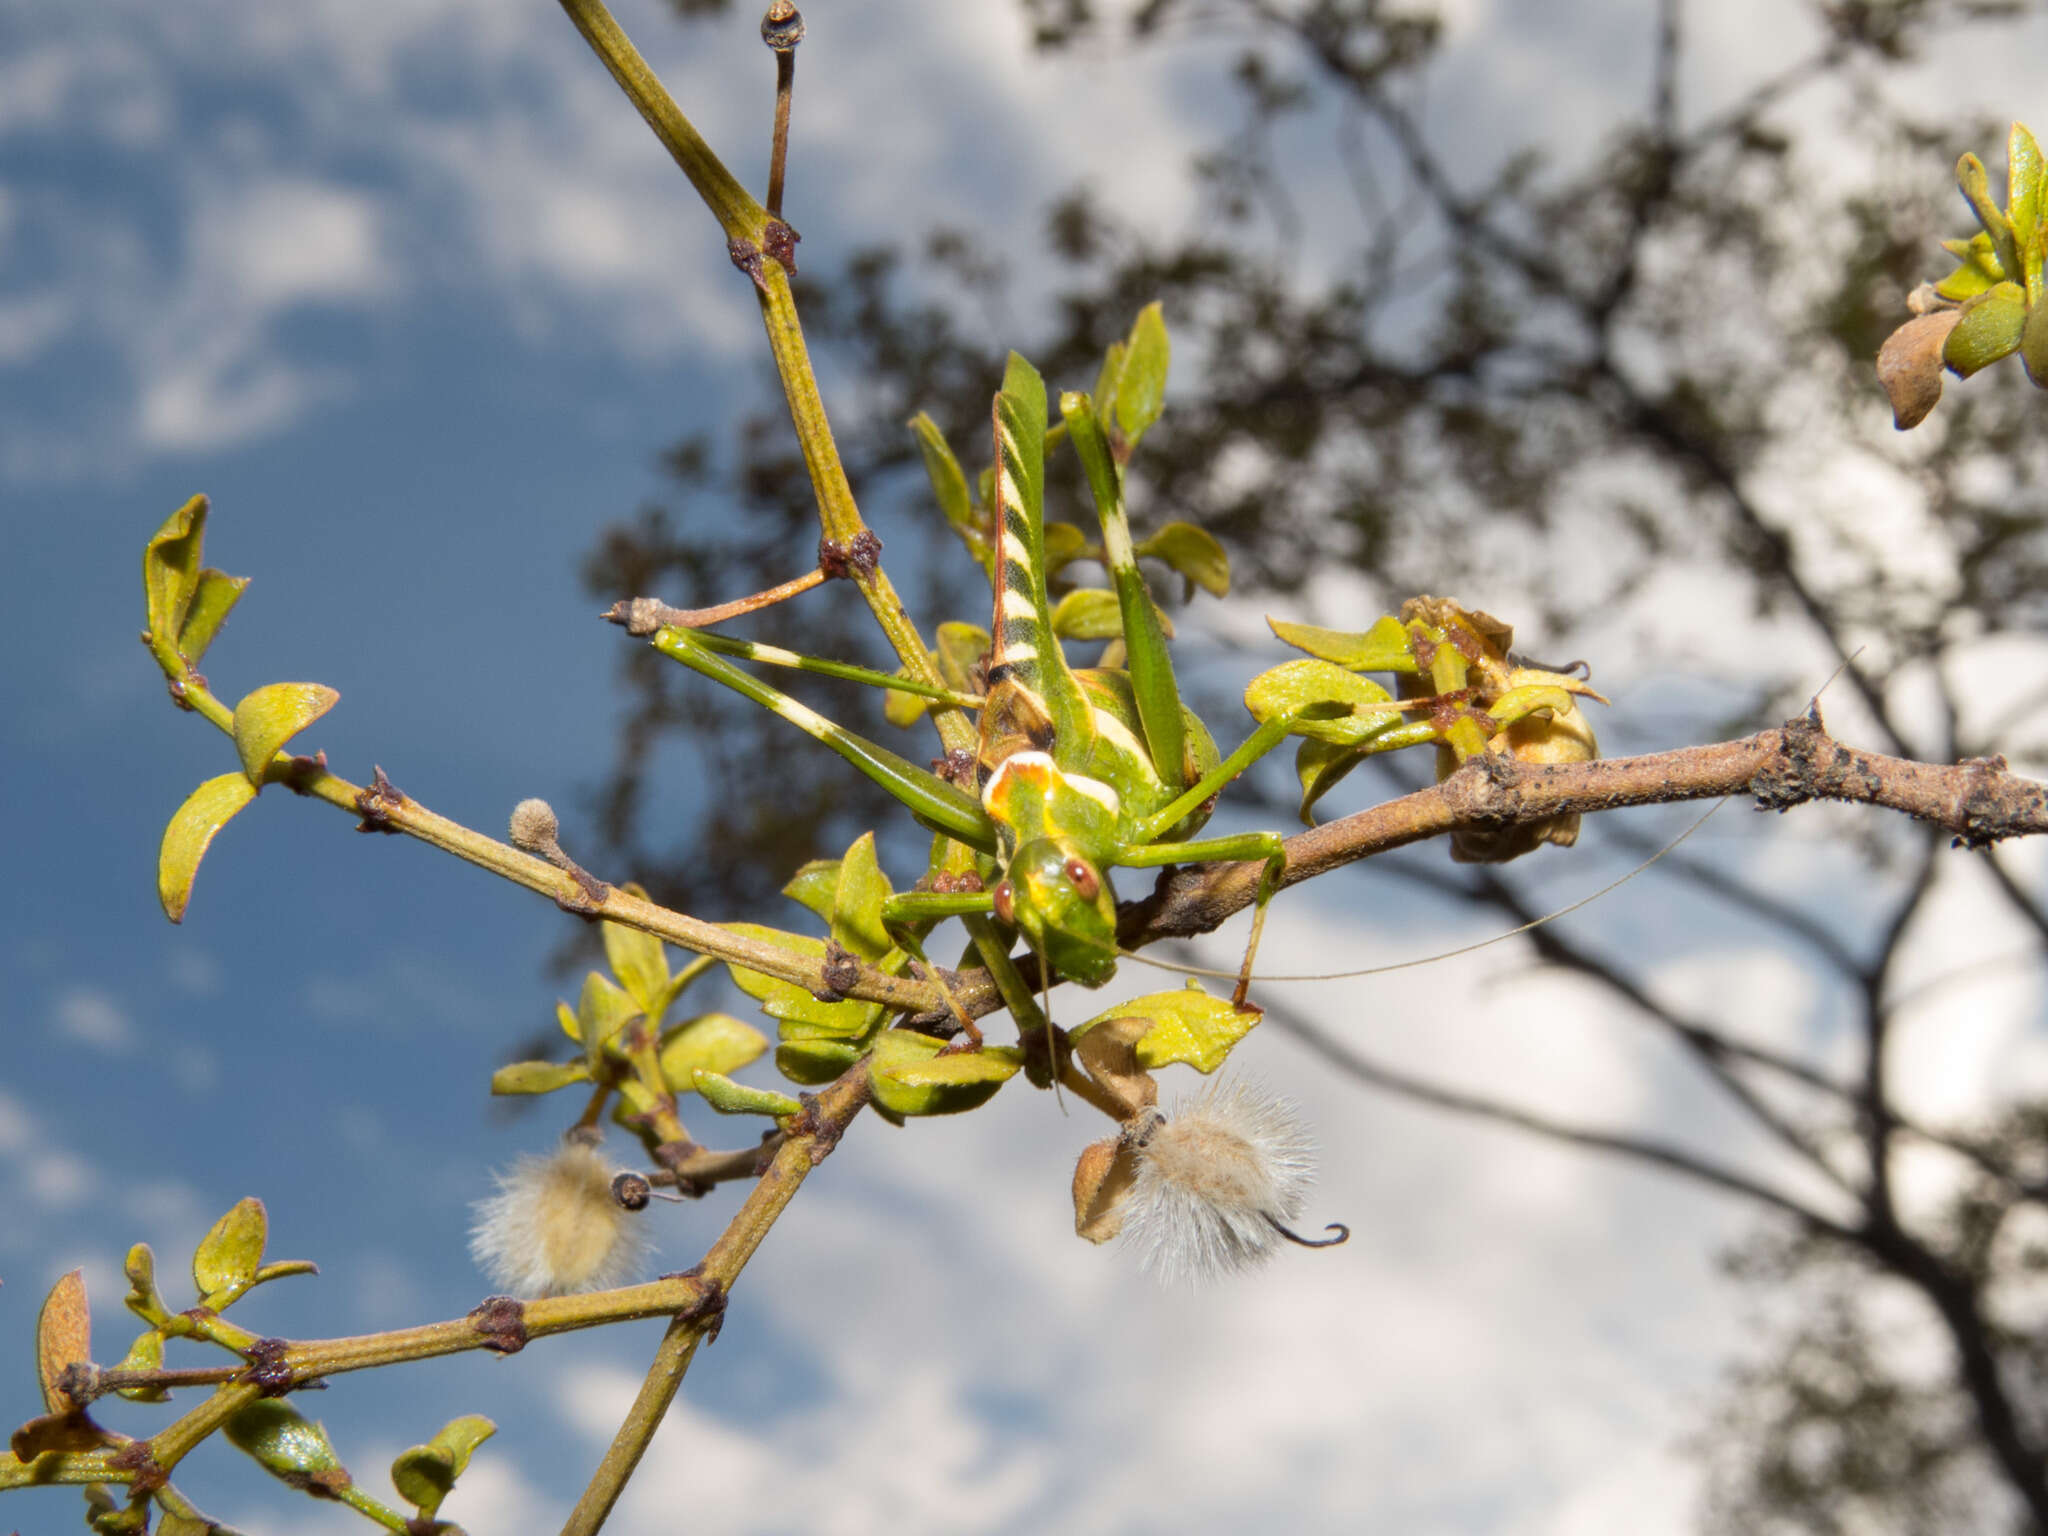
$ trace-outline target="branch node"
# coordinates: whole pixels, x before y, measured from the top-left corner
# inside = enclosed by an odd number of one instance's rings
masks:
[[[374,767],[372,783],[360,790],[354,798],[354,806],[362,818],[356,829],[360,832],[394,834],[400,830],[392,821],[390,813],[408,803],[407,797],[393,785],[380,765]]]
[[[507,1355],[519,1352],[528,1341],[523,1303],[513,1297],[500,1295],[488,1297],[466,1316],[483,1340],[483,1347],[498,1353]]]

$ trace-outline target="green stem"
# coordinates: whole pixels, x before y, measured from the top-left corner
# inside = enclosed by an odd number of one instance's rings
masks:
[[[712,151],[600,0],[560,0],[563,9],[680,167],[730,239],[760,244],[770,217]]]
[[[322,767],[308,769],[308,761],[280,752],[272,760],[265,779],[415,838],[552,899],[566,909],[630,926],[694,952],[818,990],[827,987],[821,964],[774,945],[671,910],[615,886],[599,885],[593,893],[569,874],[543,860],[430,811],[393,788],[384,793],[351,782]],[[915,1012],[934,1012],[946,1006],[938,989],[864,965],[854,983],[837,989],[844,995]],[[188,674],[174,678],[192,709],[232,736],[234,713]]]
[[[809,1109],[809,1125],[800,1130],[795,1125],[759,1183],[697,1269],[698,1277],[723,1298],[814,1166],[821,1162],[868,1099],[870,1087],[864,1063],[856,1066],[818,1096]],[[667,1330],[631,1410],[562,1531],[562,1536],[590,1536],[602,1527],[674,1398],[700,1342],[718,1315],[699,1310],[681,1312]]]

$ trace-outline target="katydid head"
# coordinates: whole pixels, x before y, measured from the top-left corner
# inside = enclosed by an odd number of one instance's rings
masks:
[[[1022,844],[1011,859],[1007,873],[994,894],[996,916],[1020,928],[1034,951],[1061,974],[1089,987],[1103,985],[1114,973],[1117,959],[1115,898],[1104,875],[1093,863],[1051,837],[1041,837]]]

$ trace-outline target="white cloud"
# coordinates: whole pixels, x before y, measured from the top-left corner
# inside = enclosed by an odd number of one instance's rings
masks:
[[[59,995],[55,1007],[56,1029],[61,1037],[108,1054],[125,1054],[135,1045],[135,1031],[127,1013],[113,997],[98,989],[78,986]]]

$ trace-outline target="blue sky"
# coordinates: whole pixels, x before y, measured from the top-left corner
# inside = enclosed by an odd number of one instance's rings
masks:
[[[358,780],[376,763],[430,807],[487,830],[533,793],[568,808],[609,759],[618,632],[596,622],[574,572],[596,530],[660,491],[655,455],[685,428],[714,427],[760,396],[757,311],[684,183],[551,3],[488,0],[3,4],[0,61],[0,494],[12,550],[0,732],[14,875],[1,955],[12,1050],[0,1082],[0,1377],[28,1417],[35,1305],[57,1274],[85,1266],[103,1361],[126,1348],[120,1256],[148,1240],[172,1286],[199,1234],[243,1194],[267,1201],[274,1256],[317,1259],[323,1274],[259,1291],[236,1315],[273,1335],[343,1334],[459,1315],[484,1292],[464,1250],[469,1205],[510,1157],[546,1144],[553,1120],[494,1115],[484,1085],[510,1044],[547,1022],[558,986],[542,966],[568,918],[466,867],[272,790],[217,840],[182,929],[158,912],[152,867],[162,824],[192,784],[233,766],[226,741],[170,708],[136,634],[141,543],[193,491],[212,496],[211,562],[255,580],[207,663],[222,696],[286,677],[329,682],[343,699],[307,740]],[[1018,1089],[967,1121],[859,1128],[769,1242],[614,1527],[666,1531],[680,1505],[703,1531],[1355,1530],[1570,1532],[1683,1530],[1694,1484],[1674,1445],[1744,1323],[1709,1261],[1740,1213],[1679,1186],[1361,1096],[1281,1038],[1252,1041],[1251,1068],[1301,1097],[1327,1148],[1313,1220],[1350,1220],[1353,1244],[1200,1293],[1166,1293],[1070,1236],[1067,1171],[1096,1127]],[[789,207],[815,260],[944,218],[1024,241],[1046,196],[1085,174],[1129,212],[1173,222],[1193,206],[1179,170],[1215,89],[1214,58],[1035,61],[1008,6],[815,3],[804,50]],[[1733,1123],[1654,1045],[1587,1014],[1581,994],[1498,951],[1467,963],[1289,994],[1394,1059],[1616,1126],[1676,1126],[1740,1152]],[[479,1536],[558,1522],[623,1411],[657,1330],[648,1325],[340,1381],[310,1402],[362,1480],[455,1413],[484,1411],[503,1425],[448,1510]],[[1553,32],[1515,6],[1457,5],[1442,95],[1491,104],[1518,132],[1587,143],[1647,48],[1633,5],[1581,5]],[[619,15],[740,174],[760,180],[773,73],[745,15],[684,32],[646,3]],[[1939,1111],[1980,1106],[1997,1085],[2048,1081],[2035,987],[1993,978],[1905,1050]],[[1357,884],[1277,912],[1264,958],[1284,972],[1448,947],[1482,930],[1411,904],[1359,930]],[[1672,994],[1818,1038],[1829,1024],[1803,975],[1712,924],[1656,973]],[[199,1455],[179,1482],[217,1518],[252,1533],[356,1528],[285,1493],[224,1447]],[[1758,14],[1705,17],[1696,92],[1707,103],[1761,66]],[[738,1198],[730,1191],[660,1220],[662,1268],[691,1263]],[[1925,935],[1930,954],[2000,946],[1966,887]],[[79,1501],[61,1490],[8,1499],[0,1523],[60,1529]],[[2039,115],[2014,77],[1983,70],[1963,106]],[[1610,916],[1613,943],[1648,943],[1665,920],[1650,895]],[[1818,834],[1760,855],[1807,879],[1830,859]],[[1590,867],[1545,876],[1564,899],[1606,879]],[[1927,89],[1959,92],[1961,62],[1935,60]]]

